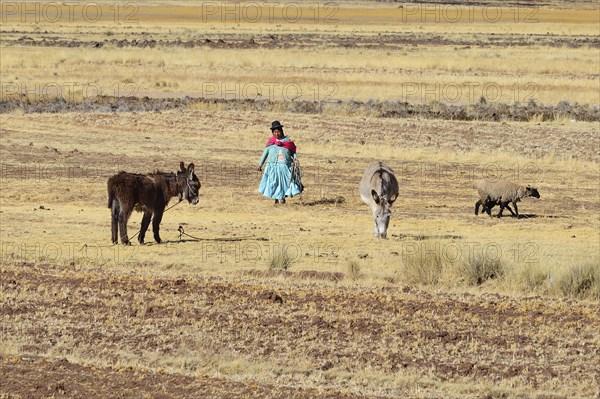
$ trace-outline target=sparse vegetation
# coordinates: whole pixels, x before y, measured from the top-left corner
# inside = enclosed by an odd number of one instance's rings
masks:
[[[289,254],[287,245],[285,245],[275,247],[270,255],[269,259],[268,268],[272,270],[287,270],[291,268],[294,262],[294,258]]]
[[[487,280],[501,279],[505,274],[505,266],[501,259],[497,258],[492,258],[480,255],[476,255],[468,258],[463,264],[462,273],[464,280],[467,285],[476,285],[478,286],[484,284]]]
[[[600,300],[600,261],[596,260],[597,261],[587,263],[573,267],[564,273],[558,280],[556,284],[559,291],[562,295],[572,297],[583,299]]]
[[[550,271],[541,269],[533,265],[519,269],[519,277],[524,283],[524,291],[527,292],[539,294],[547,294],[549,291],[553,282],[552,279],[552,275]]]
[[[425,285],[437,285],[441,278],[444,266],[443,258],[437,250],[422,250],[415,254],[407,257],[403,263],[402,274],[403,280],[410,284]]]
[[[348,260],[347,271],[347,275],[350,279],[355,280],[356,280],[360,279],[362,275],[361,276],[360,264],[355,260]]]

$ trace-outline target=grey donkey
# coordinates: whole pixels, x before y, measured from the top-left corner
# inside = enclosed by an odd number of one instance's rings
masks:
[[[377,161],[372,163],[367,167],[361,180],[359,189],[362,200],[371,207],[373,213],[374,223],[374,236],[380,238],[386,238],[391,215],[391,208],[399,193],[399,185],[393,171],[387,166],[381,162]]]

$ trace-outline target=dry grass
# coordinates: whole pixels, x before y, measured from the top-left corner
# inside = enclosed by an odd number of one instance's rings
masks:
[[[391,397],[445,396],[500,395],[535,397],[554,391],[560,396],[593,395],[589,375],[570,378],[569,385],[552,378],[534,389],[509,376],[521,367],[543,377],[542,370],[564,374],[563,361],[591,364],[588,358],[575,359],[563,349],[576,343],[565,326],[588,346],[594,344],[593,338],[582,340],[579,321],[560,322],[560,346],[547,346],[558,330],[555,324],[531,325],[531,312],[546,312],[550,300],[558,315],[572,314],[560,298],[569,297],[594,301],[582,312],[593,319],[597,301],[583,273],[573,274],[572,283],[562,283],[577,265],[583,265],[599,251],[597,237],[597,159],[587,160],[585,142],[574,139],[592,130],[592,125],[510,124],[404,120],[277,114],[298,143],[307,187],[302,199],[292,198],[285,207],[275,207],[255,191],[260,177],[255,168],[272,114],[250,112],[178,110],[159,113],[14,114],[2,116],[2,269],[15,275],[4,280],[19,282],[15,295],[4,293],[4,303],[22,303],[26,291],[30,301],[40,301],[38,314],[12,320],[2,347],[3,356],[34,353],[100,369],[106,367],[148,375],[203,376],[221,387],[238,380],[301,390],[308,385],[356,395],[360,392]],[[196,162],[203,185],[199,206],[181,204],[165,214],[162,225],[163,245],[110,246],[105,186],[107,177],[120,169],[143,172],[155,169],[176,169],[179,160]],[[402,193],[394,208],[388,241],[372,239],[371,216],[356,194],[361,170],[375,154],[385,159],[398,173]],[[543,198],[520,203],[520,213],[536,217],[491,219],[472,215],[476,194],[470,185],[475,178],[491,174],[507,175],[516,180],[536,183]],[[492,295],[481,307],[495,306],[500,316],[522,296],[543,295],[537,304],[525,300],[509,324],[489,330],[500,322],[496,315],[489,319],[471,312],[410,307],[416,297],[433,305],[445,291]],[[269,279],[243,277],[255,270],[267,271],[271,253],[285,245],[295,273],[310,271],[344,273],[348,279],[336,284],[320,280],[303,280],[296,274]],[[508,270],[504,277],[471,288],[457,269],[471,253],[501,260]],[[385,288],[399,290],[414,284],[428,284],[426,290],[407,297],[388,296],[385,303],[407,304],[397,315],[414,315],[414,319],[397,320],[391,312],[371,318],[374,300]],[[412,279],[411,256],[421,253],[443,260],[441,273],[425,281]],[[278,310],[269,302],[250,312],[247,304],[260,304],[268,291],[310,300],[292,309],[305,309],[301,314]],[[179,296],[177,280],[223,280],[228,293],[208,290],[204,283],[191,289],[184,304]],[[341,339],[343,332],[357,330],[346,323],[365,323],[382,323],[383,338],[357,334]],[[433,350],[437,364],[435,371],[416,366],[398,375],[396,368],[402,359],[431,358]],[[509,336],[529,337],[527,343],[506,342],[490,351],[490,336],[510,328],[522,329]],[[364,345],[389,340],[398,354],[365,364],[365,359],[378,359]],[[470,363],[456,364],[457,354],[481,368],[491,358],[500,383],[494,383],[483,370],[469,377]],[[71,303],[69,324],[42,309]],[[475,325],[487,326],[477,338],[450,340]],[[286,334],[303,319],[317,324],[302,327],[305,336],[292,338]],[[522,155],[510,152],[498,130],[509,133]],[[429,326],[446,325],[451,338],[435,338]],[[380,131],[398,132],[398,146],[380,140]],[[340,324],[332,341],[319,320]],[[549,366],[532,362],[528,354],[543,350]],[[563,143],[562,156],[541,155],[559,141]],[[407,342],[398,331],[426,328]],[[84,340],[76,339],[80,326],[95,326]],[[90,279],[79,288],[63,283],[62,279]],[[101,337],[113,335],[120,330],[118,347]],[[342,296],[324,306],[323,292]],[[91,313],[77,310],[88,302],[98,310]],[[177,229],[180,224],[190,236],[179,241]],[[130,220],[131,232],[139,227],[139,213]],[[239,300],[233,293],[252,292],[250,299]],[[341,203],[318,202],[340,196],[346,199]],[[102,315],[101,320],[81,319],[84,314]],[[129,335],[152,337],[142,341],[127,339]],[[46,326],[42,336],[35,332],[40,322]],[[464,298],[464,306],[471,306],[476,297]],[[62,335],[51,348],[45,341]],[[440,312],[454,321],[441,323]],[[240,313],[253,319],[239,323]],[[360,353],[360,357],[345,357],[344,353]],[[324,356],[333,347],[340,353]],[[274,345],[274,353],[260,352]],[[52,275],[64,276],[52,284]],[[596,321],[583,324],[592,330]],[[485,146],[496,149],[486,155]],[[126,319],[128,331],[120,329]],[[43,280],[24,283],[26,278]],[[529,137],[540,137],[529,145]],[[466,139],[475,133],[479,140]]]
[[[143,391],[149,396],[171,391],[174,396],[241,397],[522,397],[592,397],[597,394],[598,290],[600,212],[597,123],[573,122],[560,113],[536,116],[526,123],[478,122],[388,118],[331,108],[321,114],[229,108],[221,103],[196,103],[187,108],[155,112],[88,112],[28,114],[19,109],[0,116],[0,259],[2,318],[0,395],[24,395],[40,386],[52,397],[76,392],[95,399],[99,387],[112,386],[115,392]],[[1,47],[2,95],[25,88],[34,102],[45,88],[65,89],[75,103],[90,97],[88,86],[100,87],[104,94],[178,97],[206,94],[206,84],[216,84],[215,97],[225,96],[227,85],[235,85],[231,96],[240,97],[244,83],[266,90],[275,79],[281,86],[271,97],[291,101],[280,88],[297,84],[304,98],[399,99],[401,85],[416,84],[417,90],[405,99],[437,106],[444,88],[496,84],[502,93],[498,102],[528,101],[528,83],[534,82],[536,103],[578,102],[598,105],[597,47],[514,46],[421,44],[393,48],[332,45],[341,35],[359,36],[362,40],[414,32],[420,40],[440,35],[457,42],[515,35],[553,36],[568,41],[597,34],[598,10],[561,3],[538,10],[539,23],[487,23],[479,18],[468,24],[424,23],[419,12],[399,24],[408,9],[388,4],[341,3],[336,25],[306,19],[295,24],[198,22],[194,2],[140,4],[137,23],[116,22],[23,25],[11,17],[2,26],[4,44],[25,35],[93,40],[153,37],[161,40],[244,37],[274,34],[307,39],[312,32],[323,39],[312,47],[267,48],[161,47],[46,48],[12,44]],[[182,203],[166,213],[160,228],[164,244],[110,246],[110,218],[106,203],[106,180],[121,169],[136,172],[177,169],[180,161],[195,162],[202,185],[198,206]],[[306,192],[280,207],[259,196],[257,164],[272,119],[280,119],[298,146]],[[356,189],[365,166],[376,157],[393,167],[401,185],[386,240],[372,238],[372,218]],[[499,177],[537,186],[542,196],[518,204],[523,218],[474,216],[474,180]],[[134,214],[129,223],[130,233],[139,230],[141,215]],[[455,102],[478,102],[480,92]],[[105,11],[114,3],[101,1]]]
[[[202,5],[180,1],[176,3],[146,2],[142,4],[130,3],[120,4],[117,10],[115,4],[107,0],[100,0],[92,10],[88,10],[88,19],[94,19],[92,27],[105,34],[116,35],[126,28],[163,25],[164,30],[180,30],[191,35],[199,25],[211,30],[230,31],[243,30],[253,32],[265,30],[321,30],[325,32],[361,31],[420,30],[449,33],[495,32],[544,33],[555,30],[557,26],[574,35],[594,33],[598,10],[590,4],[581,3],[550,7],[529,6],[507,7],[500,2],[483,7],[479,5],[413,4],[402,5],[371,2],[314,2],[303,4],[292,2],[253,2],[249,4],[223,1],[206,3]],[[77,29],[87,22],[82,5],[71,6],[58,3],[46,11],[42,10],[37,13],[38,28],[42,29],[58,25],[66,29]],[[33,22],[36,15],[25,15],[10,5],[2,21],[9,26],[24,22]],[[60,13],[63,18],[56,18],[57,7],[61,7]]]
[[[369,100],[397,100],[424,103],[437,102],[467,104],[477,102],[482,96],[488,101],[507,103],[535,101],[544,104],[556,104],[561,101],[598,105],[597,80],[597,50],[592,46],[567,47],[584,37],[594,37],[597,32],[598,11],[581,4],[569,9],[503,7],[493,4],[486,7],[437,5],[337,4],[329,11],[330,3],[261,5],[261,16],[277,15],[292,7],[300,16],[298,21],[283,24],[274,17],[258,22],[249,19],[244,4],[215,2],[202,6],[146,4],[123,9],[115,21],[115,5],[106,3],[101,6],[103,18],[82,31],[81,12],[72,12],[73,20],[51,23],[41,18],[35,26],[20,23],[24,17],[17,11],[5,14],[0,71],[3,75],[2,96],[29,90],[34,96],[50,90],[76,100],[93,94],[166,96],[179,95],[218,97],[320,100],[344,99]],[[219,39],[258,39],[275,35],[286,45],[264,51],[253,47],[232,49],[203,46],[190,49],[158,44],[156,48],[119,48],[109,42],[101,48],[61,48],[48,52],[46,48],[6,45],[25,36],[39,40],[52,37],[69,41],[78,36],[91,43],[108,39],[183,41],[210,38],[215,42]],[[406,45],[387,44],[386,40],[395,35],[405,35]],[[560,41],[552,45],[534,41],[553,36]],[[335,43],[341,35],[354,36],[359,40]],[[452,21],[452,12],[463,14],[467,20]],[[135,8],[135,21],[125,21]],[[309,44],[303,48],[295,47],[305,39]],[[327,18],[332,10],[335,14],[335,23]],[[361,40],[375,41],[369,46],[362,45]],[[509,43],[496,46],[496,38]]]
[[[472,104],[484,97],[489,102],[513,104],[534,100],[541,104],[556,104],[562,101],[585,104],[598,104],[597,85],[592,77],[596,74],[596,52],[588,48],[553,50],[552,55],[545,57],[529,48],[504,50],[472,48],[458,51],[449,47],[425,47],[386,54],[385,50],[340,49],[306,50],[271,50],[266,58],[252,49],[183,49],[133,49],[106,48],[99,50],[63,49],[48,54],[44,48],[6,48],[2,51],[3,97],[29,91],[33,95],[56,94],[70,100],[99,94],[120,96],[135,95],[163,96],[176,94],[212,98],[244,98],[292,101],[296,100],[325,101],[340,99],[371,100],[395,100],[422,103],[440,102],[454,104]],[[88,75],[90,70],[98,71],[92,76]]]
[[[295,260],[298,255],[297,254],[293,256],[290,253],[287,246],[282,246],[277,248],[272,248],[268,257],[268,268],[272,270],[287,270],[291,268]]]
[[[600,269],[598,260],[594,260],[578,265],[573,267],[561,276],[556,283],[558,291],[563,295],[577,298],[599,300],[600,298]]]
[[[18,381],[20,362],[39,387],[63,382],[65,392],[86,389],[76,377],[85,376],[85,383],[95,386],[103,382],[138,391],[153,388],[149,381],[160,380],[154,390],[177,389],[206,392],[220,388],[211,397],[230,397],[238,382],[250,384],[243,392],[271,389],[262,397],[276,397],[275,392],[287,388],[297,393],[286,397],[336,397],[335,393],[352,397],[469,397],[489,394],[533,398],[541,396],[590,396],[595,394],[593,352],[588,350],[598,344],[597,327],[600,322],[595,303],[557,301],[546,298],[513,299],[494,295],[433,293],[402,287],[283,278],[256,278],[238,274],[218,278],[172,271],[166,272],[113,274],[104,269],[82,272],[68,266],[4,262],[6,309],[14,312],[10,323],[6,323],[1,351],[3,392],[22,392],[32,384],[30,379]],[[274,303],[270,294],[274,289],[282,293],[283,301]],[[32,311],[23,312],[20,303],[35,307]],[[303,392],[315,388],[321,392]]]
[[[472,255],[497,257],[517,272],[534,264],[551,265],[554,273],[566,273],[575,264],[582,264],[599,249],[596,238],[597,219],[589,217],[597,212],[597,159],[587,160],[585,140],[575,140],[590,130],[592,125],[510,124],[428,121],[410,121],[336,117],[335,129],[326,116],[281,115],[299,146],[307,189],[302,198],[292,198],[286,206],[275,207],[255,191],[261,175],[254,171],[270,116],[250,111],[236,115],[228,111],[177,111],[150,114],[117,114],[3,115],[3,188],[2,201],[4,225],[17,227],[3,232],[4,255],[71,261],[84,267],[128,268],[131,262],[150,265],[153,269],[166,271],[174,269],[215,273],[265,267],[275,250],[285,246],[296,271],[309,269],[347,273],[347,264],[341,259],[358,259],[359,254],[367,254],[368,264],[361,260],[360,274],[368,280],[410,282],[403,269],[413,270],[409,255],[437,251],[455,277],[440,280],[441,285],[460,279],[454,267]],[[179,160],[196,163],[203,186],[201,203],[196,208],[182,203],[164,216],[163,228],[166,244],[127,248],[110,246],[105,187],[107,177],[121,169],[139,172],[176,169]],[[388,241],[370,239],[371,215],[355,193],[362,169],[375,155],[389,163],[399,176],[402,195],[395,207]],[[543,198],[523,201],[519,210],[527,217],[518,221],[508,217],[498,220],[472,214],[477,194],[471,186],[476,179],[493,176],[537,185]],[[504,284],[491,288],[510,293],[529,293],[528,284]],[[494,132],[503,129],[522,150],[519,156],[504,149],[504,136]],[[179,241],[178,225],[199,241]],[[399,133],[382,143],[377,132],[385,130]],[[139,227],[139,214],[134,214],[129,224],[132,231]],[[559,156],[551,150],[555,142],[562,142],[564,150]],[[343,197],[345,202],[334,204],[328,200]],[[449,132],[443,137],[433,135],[438,131]],[[281,217],[298,222],[287,224]],[[478,141],[468,138],[476,133]],[[323,137],[323,128],[331,132]]]

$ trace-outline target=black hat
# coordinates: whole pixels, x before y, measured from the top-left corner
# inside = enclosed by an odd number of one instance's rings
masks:
[[[283,128],[283,124],[282,126],[279,121],[276,120],[272,122],[270,130],[272,131],[276,129],[281,129]]]

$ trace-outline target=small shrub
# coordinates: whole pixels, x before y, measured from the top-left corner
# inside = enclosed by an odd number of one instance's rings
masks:
[[[526,267],[520,272],[520,276],[526,287],[529,292],[533,292],[542,293],[547,291],[550,286],[551,282],[551,277],[548,271],[541,270],[530,267]]]
[[[535,100],[536,99],[530,98],[528,101],[527,107],[530,108],[537,108],[538,105],[537,104]]]
[[[554,112],[552,116],[553,116],[553,122],[561,124],[565,124],[569,122],[570,122],[571,118],[568,115],[556,112]]]
[[[430,104],[431,112],[435,114],[438,114],[442,112],[443,106],[440,102],[436,101],[432,101]]]
[[[357,261],[353,260],[348,260],[347,274],[352,280],[356,280],[360,278],[361,276],[360,269],[360,265]]]
[[[387,275],[383,277],[383,280],[390,284],[397,284],[398,282],[398,278],[394,275]]]
[[[408,258],[407,258],[404,264],[404,276],[407,283],[411,284],[434,285],[438,283],[442,274],[443,266],[442,258],[439,253],[430,253],[420,252]]]
[[[286,247],[282,245],[282,247],[273,250],[273,252],[269,260],[268,267],[273,270],[288,270],[293,264],[294,260],[289,254]]]
[[[505,267],[503,263],[500,259],[493,259],[483,256],[471,256],[463,263],[462,274],[467,285],[480,285],[489,280],[497,279],[503,277],[505,274]]]
[[[530,115],[529,120],[530,123],[540,123],[544,121],[544,114],[542,113],[535,113],[537,114]]]
[[[588,298],[589,299],[600,300],[600,265],[597,263],[589,263],[579,266],[575,266],[559,279],[557,283],[557,287],[561,294],[582,299]]]

